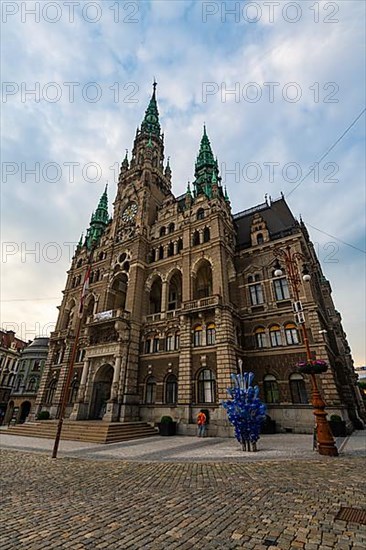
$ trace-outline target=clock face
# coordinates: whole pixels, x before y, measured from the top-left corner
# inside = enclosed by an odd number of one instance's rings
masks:
[[[130,202],[126,207],[123,212],[122,215],[122,220],[127,223],[132,223],[135,219],[137,212],[138,208],[137,203],[133,202]]]

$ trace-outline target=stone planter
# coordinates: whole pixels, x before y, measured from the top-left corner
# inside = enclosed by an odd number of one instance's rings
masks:
[[[176,422],[170,422],[168,423],[158,423],[157,425],[159,429],[159,434],[162,436],[171,436],[176,435]]]
[[[314,374],[314,375],[323,373],[327,371],[328,369],[328,365],[324,363],[320,363],[318,364],[314,362],[315,363],[301,363],[297,365],[297,371],[302,374]]]
[[[335,421],[329,420],[329,424],[333,437],[345,437],[347,436],[346,423],[345,421]]]

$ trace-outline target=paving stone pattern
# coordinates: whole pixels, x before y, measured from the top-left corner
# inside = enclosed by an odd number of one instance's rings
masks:
[[[366,526],[334,520],[340,506],[366,507],[366,489],[363,475],[364,459],[360,457],[320,458],[316,460],[258,461],[254,463],[232,462],[213,462],[205,463],[101,461],[65,457],[53,460],[44,454],[5,450],[0,452],[2,481],[0,546],[2,550],[101,549],[202,550],[244,548],[250,550],[331,550],[363,550],[366,546]]]

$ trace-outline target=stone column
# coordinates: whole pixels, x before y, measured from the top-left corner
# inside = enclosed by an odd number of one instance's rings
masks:
[[[119,382],[121,367],[122,357],[118,355],[115,359],[115,363],[114,370],[112,385],[111,390],[111,401],[116,401],[117,399],[118,394]]]
[[[84,402],[85,395],[85,391],[87,379],[89,368],[90,363],[89,360],[85,360],[83,365],[83,369],[81,378],[79,391],[78,393],[78,397],[77,401],[80,402]]]
[[[187,433],[187,428],[191,421],[191,407],[190,405],[192,401],[192,368],[191,345],[191,341],[192,337],[191,332],[191,322],[189,317],[182,315],[180,318],[180,346],[179,361],[178,384],[178,403],[176,409],[176,413],[180,423],[180,433]]]
[[[116,355],[115,359],[113,377],[111,388],[111,392],[110,397],[107,403],[106,411],[103,417],[103,421],[114,422],[119,421],[119,404],[117,399],[118,395],[118,390],[120,373],[121,365],[121,357]]]
[[[85,396],[87,379],[89,372],[90,362],[88,359],[83,362],[83,369],[78,393],[77,400],[74,404],[73,409],[70,415],[70,420],[78,420],[87,419],[87,410],[88,406],[85,403]]]
[[[168,289],[168,283],[167,281],[163,281],[162,283],[162,287],[161,306],[161,312],[165,314],[167,307],[168,295],[167,297]]]

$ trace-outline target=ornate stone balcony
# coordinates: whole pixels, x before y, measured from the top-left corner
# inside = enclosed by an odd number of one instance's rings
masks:
[[[218,295],[213,295],[208,297],[183,303],[183,312],[193,311],[211,308],[221,303],[221,297]]]
[[[145,322],[148,323],[156,322],[161,320],[163,315],[160,311],[159,313],[151,314],[147,315],[145,318]]]
[[[130,318],[130,313],[121,309],[109,310],[97,313],[87,318],[87,329],[90,341],[90,345],[97,345],[109,343],[114,343],[119,340],[121,329],[126,328],[126,323]]]
[[[177,318],[181,313],[182,309],[174,309],[176,310],[171,310],[169,311],[146,315],[144,320],[146,324],[150,324],[156,322]]]
[[[128,320],[130,319],[130,312],[120,309],[110,310],[96,313],[91,316],[87,318],[87,324],[93,326],[97,324],[107,323],[107,322],[119,320],[119,319]]]

